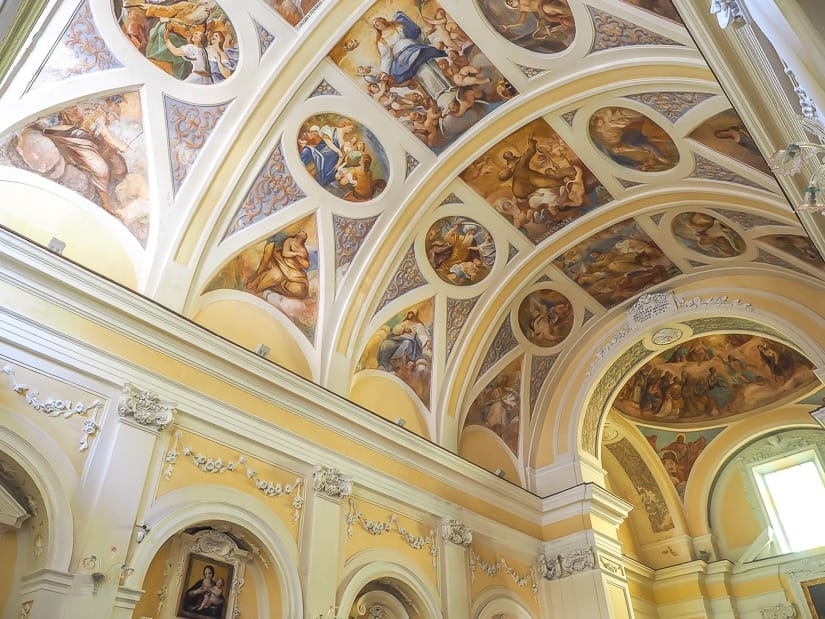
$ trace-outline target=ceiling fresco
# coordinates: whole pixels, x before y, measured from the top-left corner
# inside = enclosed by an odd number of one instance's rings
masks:
[[[740,274],[772,281],[816,282],[825,276],[825,264],[789,207],[744,123],[737,115],[671,4],[664,0],[578,0],[479,2],[386,0],[375,3],[262,0],[182,1],[85,0],[56,9],[7,83],[0,105],[0,181],[43,188],[66,204],[60,217],[31,205],[2,222],[43,244],[96,225],[122,245],[135,277],[109,272],[106,254],[82,262],[170,308],[230,339],[242,327],[247,338],[279,352],[288,368],[395,421],[400,403],[419,416],[427,437],[452,450],[478,436],[520,471],[527,471],[536,437],[555,428],[549,402],[563,389],[566,370],[593,363],[599,330],[621,323],[628,308],[645,292],[693,287],[721,297]],[[614,413],[645,425],[631,442],[609,444],[609,453],[629,467],[655,533],[674,528],[663,493],[681,491],[702,446],[722,426],[768,406],[807,395],[816,385],[811,363],[788,343],[731,330],[691,339],[687,330],[622,378]],[[646,493],[651,466],[676,489]]]

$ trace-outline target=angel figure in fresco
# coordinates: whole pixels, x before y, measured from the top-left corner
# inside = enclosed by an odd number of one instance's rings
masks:
[[[409,310],[402,321],[392,327],[386,339],[381,343],[378,353],[378,364],[382,369],[395,373],[403,373],[411,369],[421,360],[429,357],[432,345],[429,330],[419,317],[417,310]]]
[[[531,36],[535,39],[544,39],[552,37],[554,33],[560,30],[572,30],[575,26],[573,15],[566,0],[504,0],[505,5],[510,9],[518,11],[519,17],[517,21],[513,23],[501,25],[502,32],[515,28],[519,28],[525,24],[529,16],[533,16],[538,24]]]
[[[246,284],[247,290],[257,295],[270,291],[275,292],[289,298],[303,299],[307,296],[309,289],[307,271],[310,267],[310,260],[308,251],[305,245],[308,237],[306,231],[302,230],[292,236],[287,237],[278,248],[276,238],[269,239],[264,248],[257,270]]]

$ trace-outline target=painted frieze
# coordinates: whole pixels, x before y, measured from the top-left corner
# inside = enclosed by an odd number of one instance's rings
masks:
[[[461,174],[461,178],[477,192],[500,214],[532,241],[538,243],[577,218],[593,209],[602,202],[599,182],[579,158],[545,120],[537,119],[514,132],[472,162]]]
[[[239,54],[234,27],[221,6],[214,0],[179,0],[163,3],[134,0],[113,0],[113,7],[122,31],[127,38],[147,60],[170,75],[188,84],[209,85],[219,83],[231,77],[238,64]]]
[[[495,263],[496,249],[491,234],[477,222],[469,218],[457,216],[452,216],[439,219],[428,230],[425,242],[425,249],[429,263],[441,279],[448,283],[461,286],[474,284],[483,280],[489,273]]]
[[[434,0],[425,3],[412,0],[400,0],[390,5],[382,1],[369,8],[331,51],[330,58],[377,103],[435,152],[441,151],[490,112],[517,93],[515,89],[447,12]]]
[[[675,422],[711,421],[730,417],[763,408],[813,386],[816,381],[810,362],[797,352],[781,343],[754,335],[740,333],[711,335],[680,343],[653,358],[633,374],[618,393],[613,407],[632,418]]]
[[[375,198],[385,189],[389,175],[389,165],[383,148],[370,130],[346,117],[331,113],[313,115],[302,124],[297,141],[298,152],[301,160],[316,182],[329,192],[349,202],[364,202]]]
[[[247,292],[259,297],[285,314],[310,341],[314,341],[318,304],[318,246],[315,216],[309,216],[279,231],[262,241],[244,250],[224,266],[205,288],[204,292],[220,289],[233,289]]]
[[[566,251],[554,260],[555,264],[599,302],[606,307],[612,307],[642,291],[680,274],[679,270],[633,219],[616,224],[594,235]]]
[[[589,119],[589,134],[596,147],[618,165],[638,171],[647,172],[655,172],[669,170],[679,162],[679,154],[675,143],[666,131],[655,122],[640,112],[622,107],[612,106],[599,109]]]

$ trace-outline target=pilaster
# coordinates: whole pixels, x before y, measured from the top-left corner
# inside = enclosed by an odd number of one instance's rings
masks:
[[[441,558],[444,577],[442,591],[442,597],[447,617],[470,617],[470,578],[467,554],[467,550],[473,538],[471,527],[449,518],[442,521],[441,529],[442,547]]]

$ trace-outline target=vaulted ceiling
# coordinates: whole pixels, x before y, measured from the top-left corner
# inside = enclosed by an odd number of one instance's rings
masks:
[[[728,420],[807,396],[819,385],[794,339],[753,319],[734,298],[749,291],[818,290],[825,266],[784,197],[756,145],[668,0],[380,1],[376,3],[277,0],[147,2],[87,0],[56,3],[5,86],[0,113],[0,215],[3,225],[45,245],[53,238],[66,244],[62,254],[408,429],[527,486],[526,470],[549,460],[540,453],[559,450],[577,376],[603,375],[595,400],[617,399],[607,450],[629,470],[647,440],[664,465],[656,474],[680,487],[690,470],[670,471],[661,444],[687,428],[711,441]],[[613,350],[609,335],[627,328],[626,313],[645,292],[685,291],[657,301],[701,314],[657,331],[611,366],[598,363]],[[633,430],[634,446],[620,441]]]

